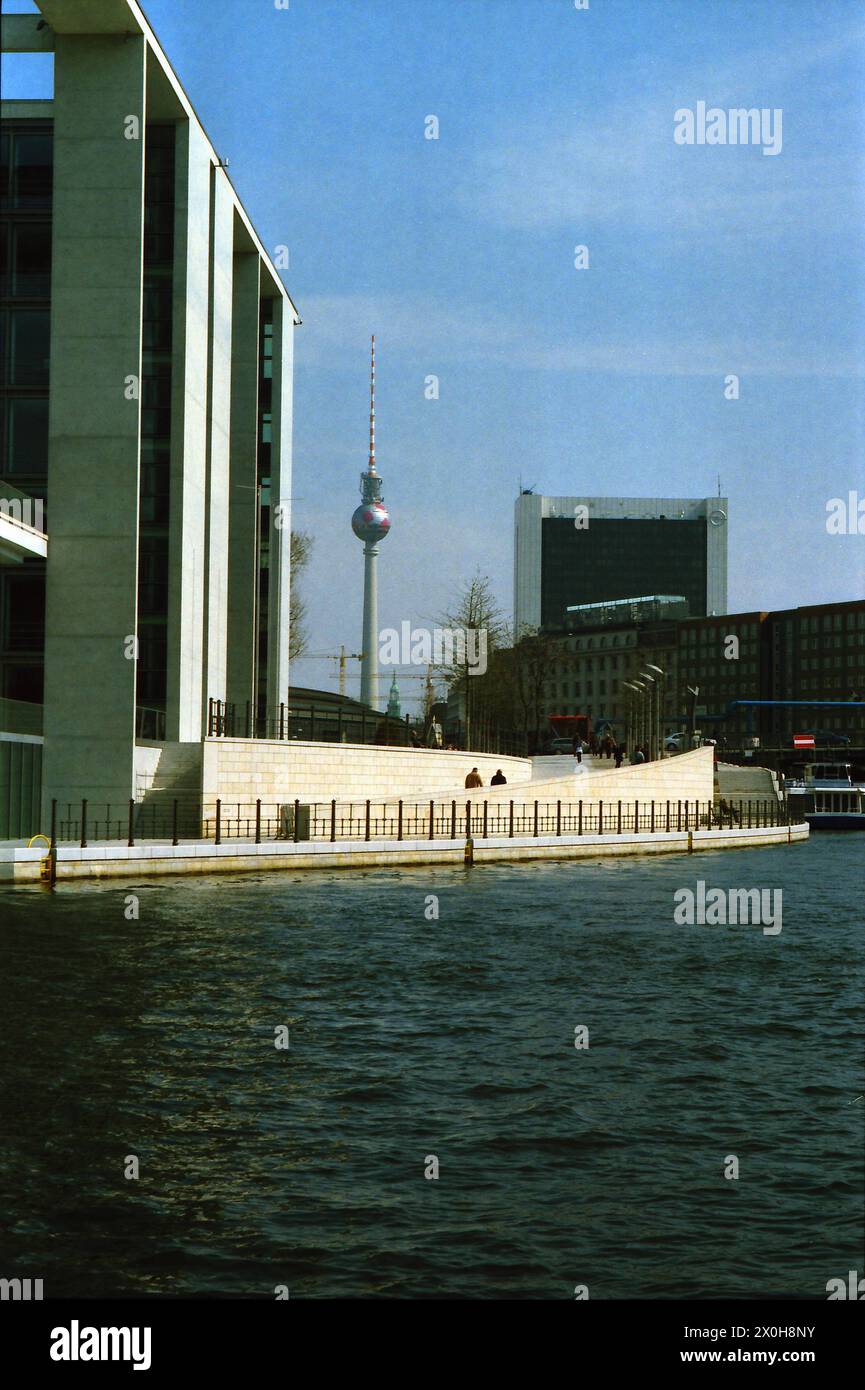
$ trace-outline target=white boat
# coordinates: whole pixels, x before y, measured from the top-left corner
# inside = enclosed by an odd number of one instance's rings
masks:
[[[785,779],[785,789],[790,800],[791,814],[807,821],[812,830],[865,830],[865,784],[852,781],[850,763],[812,763],[805,766],[803,776]]]

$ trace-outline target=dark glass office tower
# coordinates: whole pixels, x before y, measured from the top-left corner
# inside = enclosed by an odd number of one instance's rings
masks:
[[[708,523],[705,517],[674,522],[663,519],[598,519],[585,530],[576,530],[573,518],[548,518],[542,520],[541,622],[544,627],[562,627],[566,608],[570,605],[599,602],[660,593],[677,593],[687,598],[691,614],[702,615],[706,612],[707,548],[706,537]]]
[[[728,504],[724,497],[701,499],[681,498],[546,497],[525,491],[517,498],[515,512],[515,624],[518,630],[565,627],[567,607],[661,594],[684,595],[693,616],[726,613]]]

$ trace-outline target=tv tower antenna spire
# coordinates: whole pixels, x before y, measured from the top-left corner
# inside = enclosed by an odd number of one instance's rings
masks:
[[[370,425],[369,448],[369,463],[368,470],[371,475],[375,475],[376,471],[375,454],[375,335],[372,335],[371,342],[370,400]]]

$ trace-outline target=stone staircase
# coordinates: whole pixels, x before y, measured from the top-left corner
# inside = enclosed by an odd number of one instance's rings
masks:
[[[716,769],[716,798],[724,800],[737,806],[741,802],[745,807],[760,802],[780,802],[782,798],[778,775],[770,769],[758,766],[746,767],[718,762]]]
[[[198,742],[166,743],[162,749],[152,782],[145,788],[138,804],[136,815],[136,833],[144,836],[164,838],[163,832],[171,834],[174,800],[178,801],[178,834],[186,838],[198,836],[201,832],[202,743]]]

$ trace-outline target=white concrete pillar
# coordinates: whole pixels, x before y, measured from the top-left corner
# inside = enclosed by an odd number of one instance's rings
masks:
[[[229,516],[229,466],[231,419],[231,377],[234,211],[230,187],[223,170],[213,169],[211,216],[210,338],[207,497],[206,623],[202,719],[207,720],[208,699],[226,700],[227,678]]]
[[[267,704],[273,718],[281,702],[287,701],[289,677],[288,647],[289,641],[290,557],[292,431],[293,340],[294,320],[291,306],[285,298],[277,297],[273,306],[272,448],[271,459],[271,519],[268,598],[268,641]]]
[[[196,125],[184,120],[177,125],[171,446],[171,476],[167,643],[166,737],[170,741],[197,741],[202,735],[202,709],[206,698],[203,679],[205,613],[207,460],[208,420],[211,154],[204,135]]]
[[[50,532],[46,606],[43,829],[52,797],[76,804],[86,796],[93,818],[108,801],[117,809],[133,794],[135,721],[138,525],[146,61],[144,38],[134,35],[56,35],[54,118],[54,170],[49,445]]]

